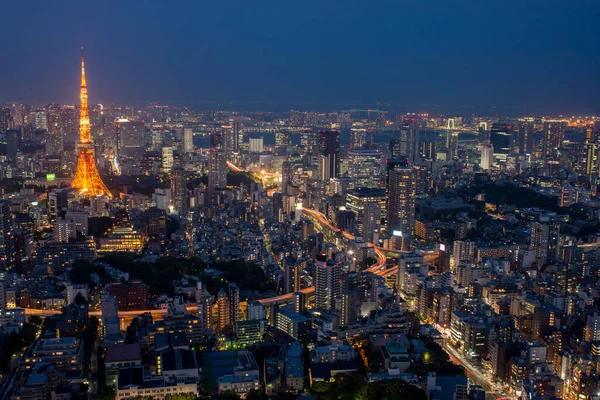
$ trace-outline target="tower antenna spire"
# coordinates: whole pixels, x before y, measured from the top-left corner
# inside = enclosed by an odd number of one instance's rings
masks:
[[[103,182],[98,172],[95,161],[94,146],[91,134],[88,104],[88,95],[85,75],[83,46],[81,48],[81,76],[80,99],[80,114],[79,143],[78,147],[79,153],[77,168],[72,183],[72,187],[79,189],[82,194],[95,196],[100,194],[104,194],[111,198],[111,193]]]

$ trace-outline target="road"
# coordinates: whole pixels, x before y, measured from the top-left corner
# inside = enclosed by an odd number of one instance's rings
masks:
[[[447,343],[447,341],[444,341],[443,349],[448,353],[453,362],[464,367],[471,384],[482,386],[486,393],[486,400],[494,400],[500,398],[510,398],[505,394],[504,394],[499,390],[500,386],[498,383],[494,382],[492,377],[482,372],[480,368],[475,365]]]

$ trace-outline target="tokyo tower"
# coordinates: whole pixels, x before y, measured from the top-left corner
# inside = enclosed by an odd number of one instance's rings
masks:
[[[88,103],[88,98],[85,74],[83,49],[82,47],[81,66],[80,108],[80,137],[78,147],[79,156],[78,157],[77,168],[72,183],[72,187],[80,190],[80,194],[85,195],[94,196],[103,194],[112,197],[111,193],[102,180],[98,172],[95,161],[94,147],[91,136]]]

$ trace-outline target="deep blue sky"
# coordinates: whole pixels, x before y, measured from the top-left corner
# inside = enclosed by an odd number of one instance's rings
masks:
[[[281,105],[337,102],[347,104],[388,102],[417,111],[433,110],[481,114],[521,112],[525,113],[600,113],[600,0],[541,0],[287,1],[154,1],[150,0],[58,1],[10,1],[2,4],[0,75],[0,101],[15,100],[31,103],[78,102],[79,47],[85,45],[90,101],[125,103],[154,101],[201,106],[209,101],[247,103],[255,100]]]

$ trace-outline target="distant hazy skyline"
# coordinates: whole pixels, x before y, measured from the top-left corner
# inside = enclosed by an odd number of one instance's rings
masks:
[[[391,109],[468,114],[600,114],[600,38],[597,27],[600,16],[600,1],[516,0],[347,1],[234,1],[212,2],[190,1],[129,1],[81,2],[69,1],[6,2],[2,7],[3,56],[0,65],[0,102],[17,101],[33,104],[78,103],[79,47],[85,46],[90,102],[126,104],[155,102],[201,108],[229,108],[282,110],[289,107],[334,109],[383,102],[392,104]]]

